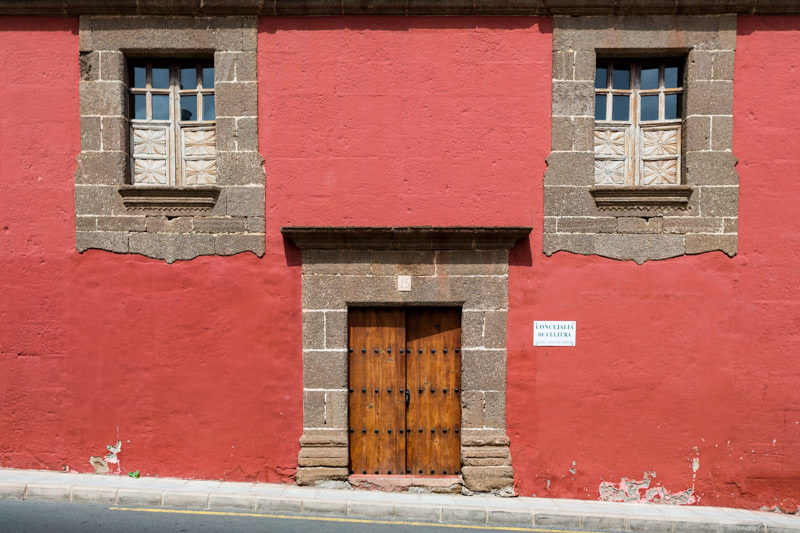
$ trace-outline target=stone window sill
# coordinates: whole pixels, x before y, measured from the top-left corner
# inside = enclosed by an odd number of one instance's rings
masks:
[[[220,187],[211,185],[183,187],[147,186],[122,185],[119,190],[124,205],[127,209],[147,213],[167,215],[171,213],[181,214],[204,213],[213,209],[220,194]]]
[[[675,210],[686,210],[693,190],[690,186],[684,185],[677,186],[593,186],[589,191],[593,198],[598,209],[605,210],[656,211]]]

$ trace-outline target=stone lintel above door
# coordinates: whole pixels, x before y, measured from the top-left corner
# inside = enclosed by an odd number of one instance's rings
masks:
[[[461,456],[463,483],[467,491],[513,493],[513,472],[506,426],[506,327],[508,307],[508,253],[517,241],[530,233],[531,227],[304,227],[282,227],[283,236],[302,250],[302,278],[304,414],[297,475],[298,484],[313,485],[325,481],[346,482],[350,473],[348,467],[348,388],[347,315],[349,306],[457,306],[462,308],[462,421]],[[398,291],[398,276],[411,276],[410,290]]]
[[[288,226],[281,229],[282,234],[301,249],[370,249],[381,250],[388,249],[397,250],[408,249],[441,250],[472,250],[509,249],[520,239],[527,236],[533,228],[524,226],[406,226],[384,227],[352,226],[337,227],[325,226]]]

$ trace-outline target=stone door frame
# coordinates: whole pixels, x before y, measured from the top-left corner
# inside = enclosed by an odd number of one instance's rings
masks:
[[[348,481],[348,389],[347,314],[351,306],[458,306],[462,308],[462,406],[461,469],[464,488],[476,492],[512,492],[513,476],[505,416],[506,386],[506,326],[508,306],[508,251],[517,241],[530,233],[531,227],[283,227],[282,234],[302,251],[303,383],[303,431],[296,478],[299,485],[314,485],[326,481]],[[399,275],[411,275],[411,291],[398,291]]]

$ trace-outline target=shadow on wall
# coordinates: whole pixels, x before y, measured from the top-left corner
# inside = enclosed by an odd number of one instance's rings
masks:
[[[523,266],[528,267],[532,266],[532,255],[530,242],[531,236],[520,240],[509,252],[509,266]]]
[[[291,267],[296,267],[302,265],[302,254],[301,250],[294,245],[289,238],[283,237],[284,252],[286,260],[286,266]]]
[[[259,24],[259,32],[275,33],[279,30],[290,31],[294,29],[328,31],[345,29],[355,31],[375,30],[386,31],[407,31],[413,29],[461,29],[514,30],[535,28],[542,33],[552,34],[551,18],[544,17],[460,16],[449,17],[445,16],[412,16],[408,17],[400,16],[388,17],[350,16],[318,17],[293,17],[289,18],[273,17],[262,17]]]

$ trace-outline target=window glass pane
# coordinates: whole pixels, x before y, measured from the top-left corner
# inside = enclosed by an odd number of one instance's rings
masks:
[[[675,88],[681,86],[681,71],[680,67],[676,66],[666,66],[665,69],[665,88]]]
[[[214,94],[210,95],[203,95],[203,120],[215,120],[215,107]]]
[[[643,67],[641,71],[641,89],[647,90],[652,89],[657,89],[659,86],[659,67]]]
[[[617,121],[628,121],[630,108],[629,99],[629,95],[614,95],[612,103],[612,120]],[[616,70],[614,76],[616,80]]]
[[[180,79],[181,89],[196,89],[197,85],[197,74],[196,67],[192,66],[193,67],[187,67],[181,68],[180,73]]]
[[[198,120],[197,113],[197,95],[182,95],[180,99],[181,101],[181,120],[188,121]]]
[[[152,67],[152,88],[169,88],[169,69],[166,67]]]
[[[657,95],[641,96],[641,120],[644,121],[659,120],[658,103],[659,98]]]
[[[606,120],[607,95],[603,94],[596,94],[595,97],[595,120],[602,121]]]
[[[595,88],[607,88],[608,81],[607,78],[608,71],[607,66],[596,66]]]
[[[665,97],[665,119],[677,119],[681,117],[682,112],[681,95],[679,94],[666,94]]]
[[[630,89],[630,68],[626,65],[614,65],[613,74],[613,89]]]
[[[133,87],[138,88],[146,88],[146,68],[143,64],[142,66],[133,66]]]
[[[207,89],[214,87],[214,67],[202,67],[202,73],[203,87]]]
[[[146,113],[146,94],[137,94],[133,95],[132,108],[132,118],[145,120],[147,118]]]
[[[169,120],[169,95],[152,94],[152,120]]]

